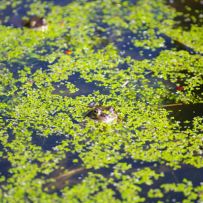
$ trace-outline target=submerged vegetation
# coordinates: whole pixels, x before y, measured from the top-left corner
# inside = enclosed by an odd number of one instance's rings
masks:
[[[122,0],[102,0],[90,1],[86,0],[66,1],[27,1],[19,0],[13,1],[1,0],[0,5],[1,12],[0,21],[0,155],[0,202],[6,202],[113,202],[203,202],[203,132],[203,119],[201,110],[203,101],[201,89],[203,85],[203,38],[201,4],[200,0],[194,0],[192,4],[187,0],[181,1],[183,9],[179,9],[179,1],[151,0],[126,1]],[[85,116],[89,110],[89,105],[93,102],[99,106],[112,106],[118,114],[119,121],[108,125],[104,122],[98,122]],[[48,27],[46,31],[34,30],[20,25],[19,20],[28,18],[30,16],[45,17]],[[189,107],[193,113],[188,117],[180,117],[182,107]]]

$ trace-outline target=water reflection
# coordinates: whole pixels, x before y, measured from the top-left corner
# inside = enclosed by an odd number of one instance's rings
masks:
[[[159,174],[163,173],[164,175],[160,178],[154,181],[152,185],[143,184],[141,185],[142,189],[141,196],[147,197],[146,202],[154,202],[160,200],[165,200],[172,201],[178,202],[176,201],[181,201],[184,197],[182,193],[168,192],[170,193],[165,194],[163,198],[156,199],[156,198],[153,199],[147,198],[149,190],[152,188],[159,188],[160,185],[164,184],[173,183],[177,183],[175,184],[181,183],[185,179],[192,181],[194,186],[198,186],[200,185],[199,181],[201,178],[203,172],[203,168],[198,169],[189,165],[182,165],[179,169],[175,170],[168,166],[164,164],[160,164],[157,162],[145,162],[137,160],[137,161],[130,159],[123,159],[119,162],[130,164],[131,168],[125,171],[123,171],[123,175],[130,175],[130,176],[134,173],[144,169],[149,168],[155,172]],[[44,190],[50,193],[56,192],[61,195],[60,190],[66,187],[70,188],[77,184],[79,184],[87,177],[90,172],[95,174],[99,174],[108,179],[113,178],[115,183],[116,182],[122,181],[114,177],[115,165],[113,164],[106,168],[95,169],[91,168],[87,169],[81,165],[81,160],[78,165],[73,166],[73,163],[70,163],[70,156],[68,162],[64,161],[62,169],[57,170],[48,176],[48,182],[44,186]],[[122,199],[122,196],[115,185],[109,183],[108,188],[112,189],[115,193],[117,199]]]
[[[202,26],[203,22],[202,10],[203,6],[203,2],[201,1],[196,1],[186,0],[182,1],[176,0],[168,0],[168,5],[176,9],[177,11],[183,13],[176,17],[175,20],[177,22],[176,27],[180,26],[184,29],[186,30],[190,30],[192,24],[197,24],[198,26]]]
[[[102,94],[108,94],[109,92],[108,88],[102,86],[100,85],[99,87],[99,83],[95,81],[91,82],[87,82],[82,78],[80,77],[80,73],[76,73],[72,75],[71,75],[67,81],[65,82],[69,82],[76,86],[77,89],[79,90],[74,93],[71,93],[67,88],[64,83],[64,85],[60,85],[59,83],[55,83],[54,85],[55,89],[53,92],[53,94],[58,94],[62,96],[68,96],[74,98],[77,96],[82,95],[86,96],[93,93],[94,91],[98,91]]]

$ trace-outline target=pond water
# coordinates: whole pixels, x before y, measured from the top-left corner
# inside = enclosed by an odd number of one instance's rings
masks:
[[[122,0],[94,1],[82,0],[70,1],[66,0],[54,1],[18,0],[14,2],[1,0],[0,5],[0,114],[0,202],[139,202],[203,202],[203,196],[203,57],[202,1],[176,0],[137,0],[128,1]],[[99,115],[92,119],[86,116],[89,111],[99,106],[100,109],[111,106],[115,109],[116,121],[109,124],[102,122]],[[44,17],[49,28],[45,32],[24,26],[25,22],[29,22],[30,16]],[[100,115],[109,118],[108,111]]]

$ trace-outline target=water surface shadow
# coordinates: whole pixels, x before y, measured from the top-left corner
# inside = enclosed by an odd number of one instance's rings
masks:
[[[71,75],[67,81],[74,85],[75,85],[76,89],[77,87],[78,89],[79,90],[74,93],[71,93],[65,85],[60,85],[60,83],[54,83],[55,91],[54,89],[53,94],[58,94],[62,96],[68,96],[74,98],[78,96],[82,95],[86,96],[93,93],[93,92],[98,91],[102,94],[109,94],[109,89],[103,86],[98,82],[96,81],[90,82],[86,82],[85,79],[84,79],[80,77],[80,73],[77,72],[72,75]]]

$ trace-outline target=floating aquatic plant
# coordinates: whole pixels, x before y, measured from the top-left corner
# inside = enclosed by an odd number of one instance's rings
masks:
[[[178,25],[178,16],[184,14],[165,1],[123,1],[119,0],[105,1],[92,1],[78,0],[61,6],[58,2],[52,1],[48,3],[43,1],[35,2],[30,1],[26,2],[20,0],[13,2],[2,0],[0,6],[2,12],[0,30],[0,106],[0,202],[148,202],[180,202],[203,201],[203,190],[201,181],[203,164],[202,121],[202,115],[200,111],[191,115],[189,121],[185,118],[181,121],[172,115],[180,110],[180,106],[188,106],[192,108],[202,103],[202,74],[203,70],[201,33],[202,29],[192,15],[186,16],[191,19],[190,30]],[[92,102],[100,106],[112,106],[118,114],[119,122],[115,122],[109,125],[85,117]],[[13,24],[12,17],[18,13],[19,9],[23,9],[24,13],[22,19],[34,15],[42,15],[47,20],[48,28],[45,33]],[[183,173],[190,170],[190,175]]]

